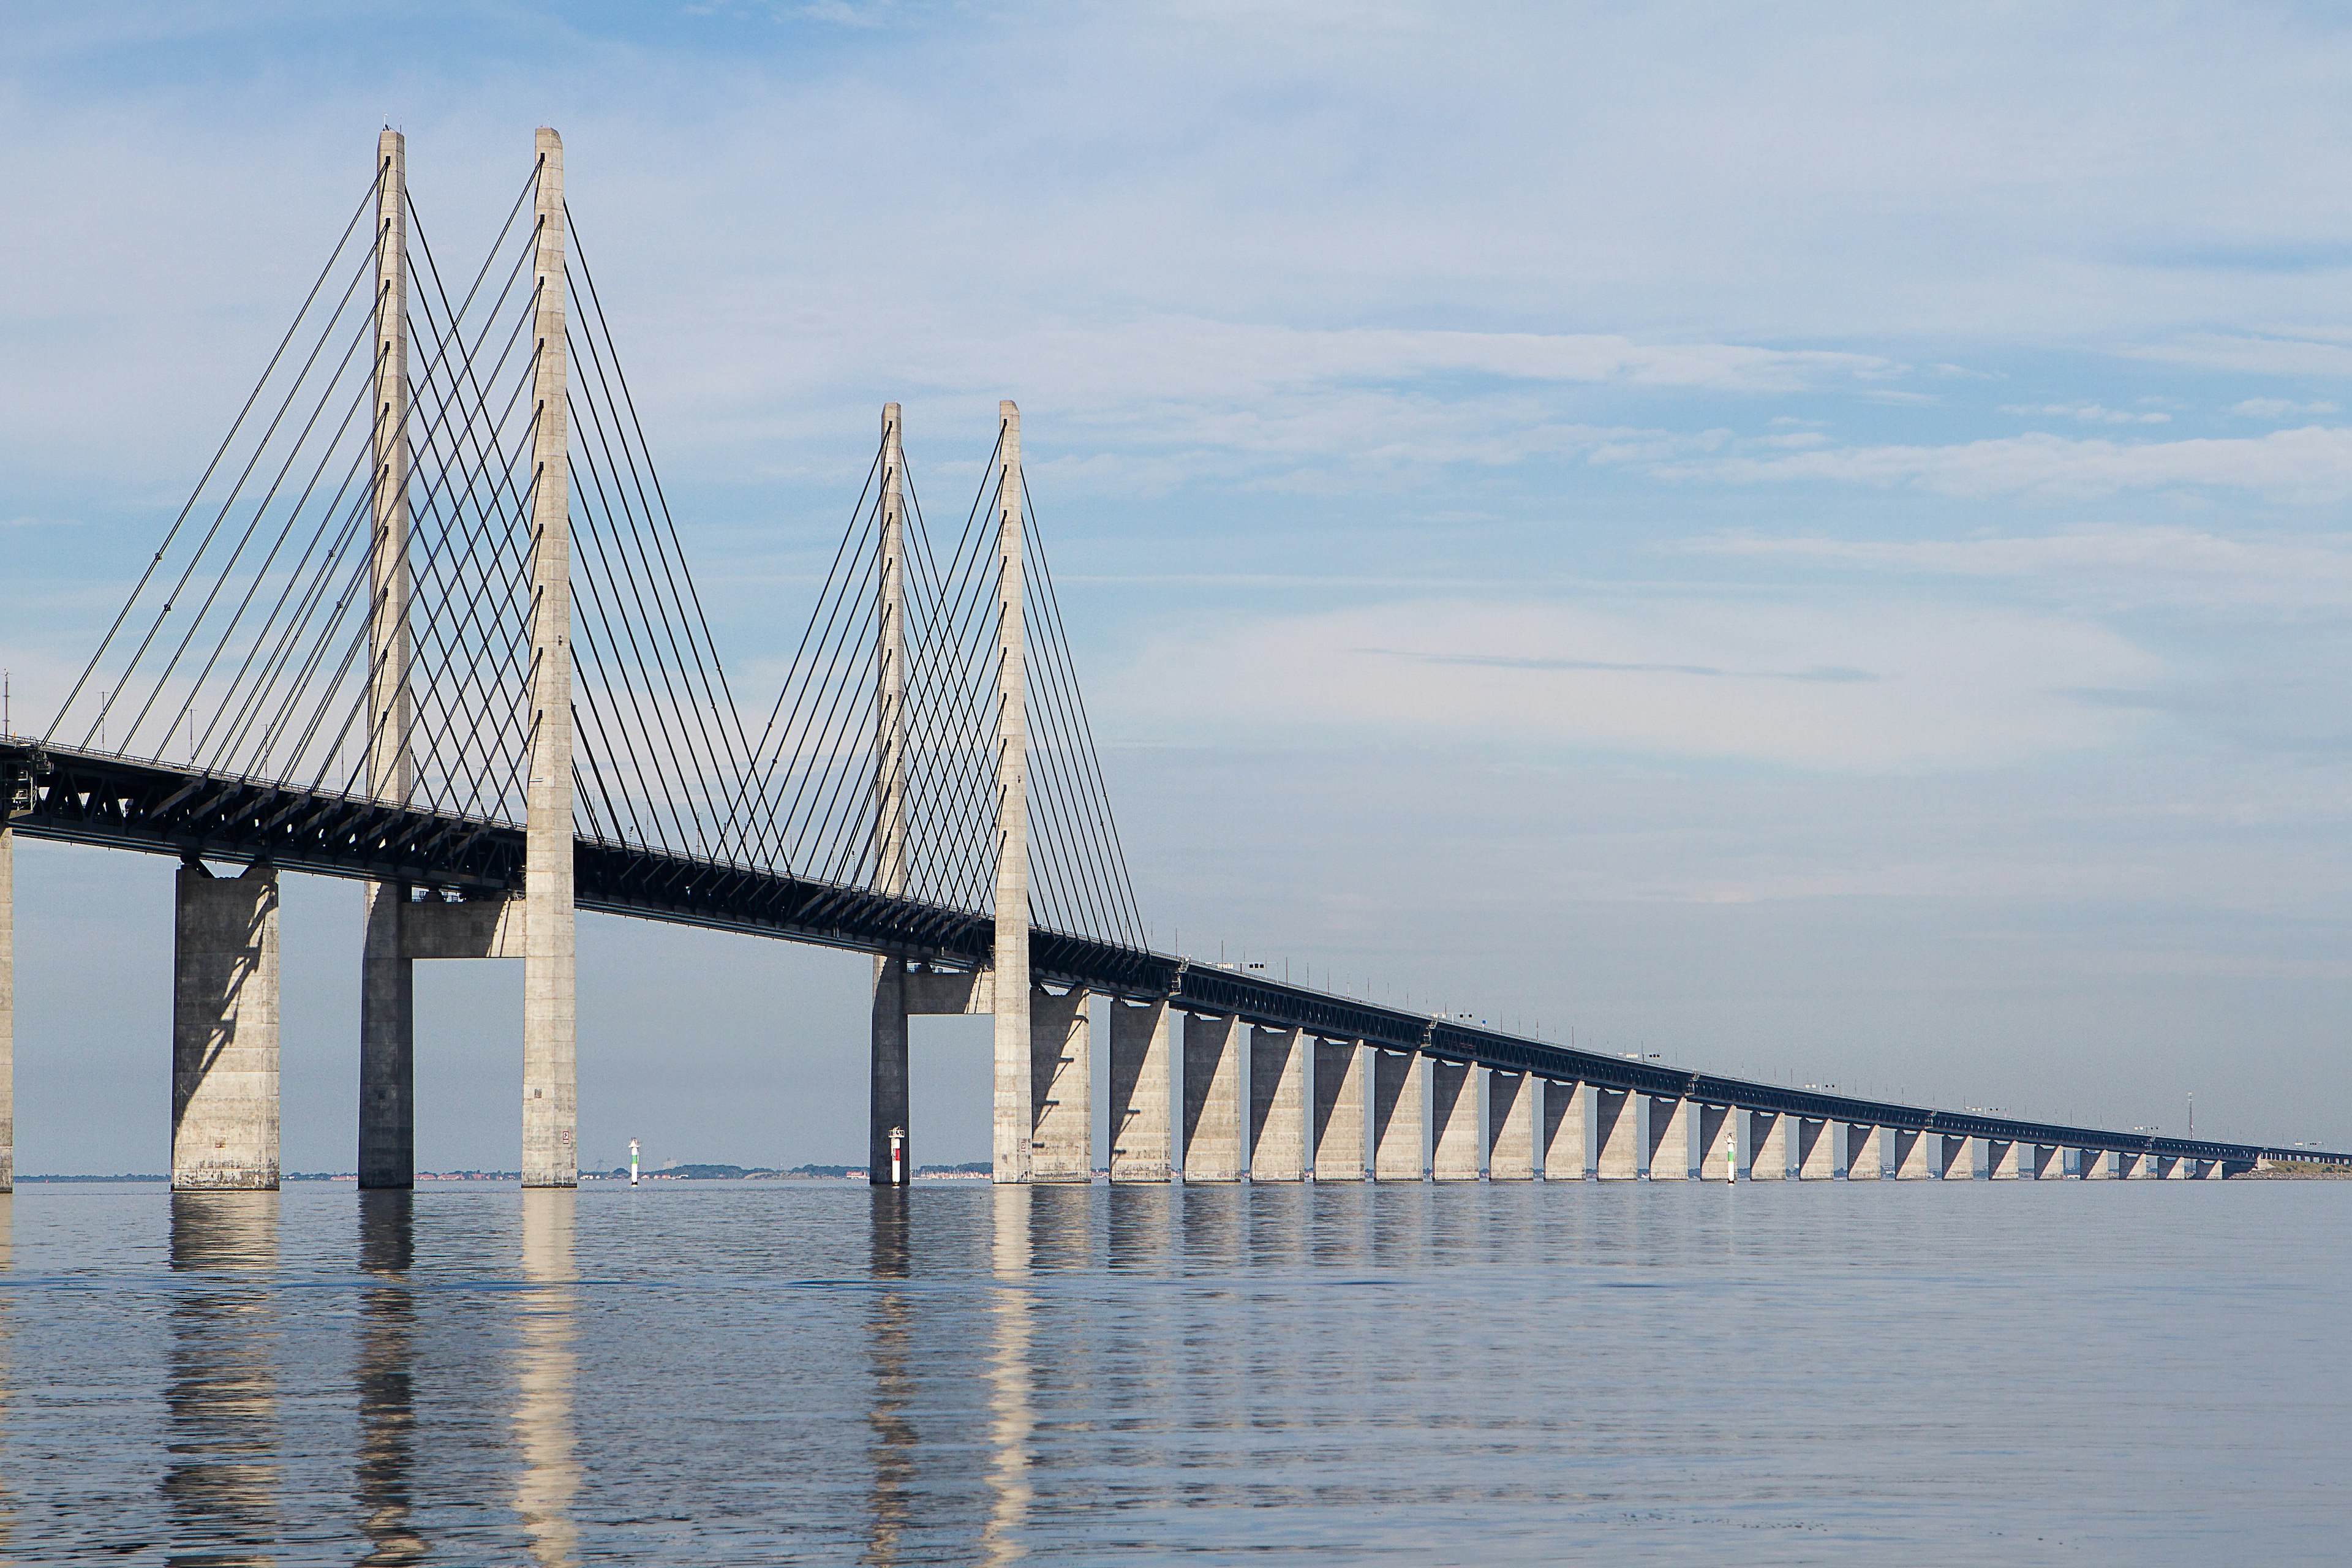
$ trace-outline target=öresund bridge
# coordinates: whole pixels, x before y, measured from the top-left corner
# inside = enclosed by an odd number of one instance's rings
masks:
[[[15,834],[175,856],[172,1180],[178,1189],[275,1188],[278,1180],[278,876],[290,871],[356,879],[363,893],[358,1179],[364,1187],[407,1188],[415,1171],[412,971],[419,960],[520,959],[524,976],[520,1174],[529,1187],[576,1184],[574,913],[583,910],[853,949],[873,954],[869,1163],[877,1185],[909,1180],[908,1019],[948,1012],[993,1016],[992,1161],[998,1183],[1092,1180],[1092,997],[1106,999],[1110,1181],[1503,1180],[2221,1177],[2273,1158],[2352,1164],[2350,1154],[2056,1125],[1797,1090],[1570,1048],[1151,951],[1144,936],[1022,469],[1020,415],[1008,401],[966,519],[933,544],[889,405],[868,479],[779,694],[740,705],[712,641],[563,193],[561,139],[541,129],[531,172],[478,268],[441,270],[407,191],[402,136],[386,130],[366,192],[239,416],[81,675],[40,737],[0,737],[0,1189],[13,1183],[13,842]]]

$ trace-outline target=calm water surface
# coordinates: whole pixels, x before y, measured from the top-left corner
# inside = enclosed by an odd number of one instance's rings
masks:
[[[437,1186],[409,1198],[310,1184],[278,1194],[173,1198],[155,1187],[29,1188],[0,1202],[0,1557],[23,1563],[949,1563],[1042,1561],[1753,1563],[2324,1563],[2352,1559],[2351,1184],[1837,1184],[1002,1190],[941,1183],[897,1198],[845,1184],[694,1183],[554,1194]]]

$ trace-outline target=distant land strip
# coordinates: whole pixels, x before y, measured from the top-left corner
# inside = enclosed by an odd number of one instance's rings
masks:
[[[865,1177],[867,1170],[862,1165],[804,1164],[788,1169],[716,1163],[688,1163],[640,1172],[641,1180],[772,1180]],[[109,1174],[17,1174],[15,1179],[21,1184],[166,1184],[168,1173],[126,1173]],[[416,1172],[415,1181],[520,1181],[520,1171],[462,1170],[447,1172]],[[952,1165],[923,1165],[917,1169],[919,1178],[984,1178],[992,1173],[991,1163],[982,1161]],[[281,1182],[356,1182],[354,1172],[283,1172]],[[604,1172],[581,1172],[582,1180],[626,1180],[630,1173],[625,1165]]]

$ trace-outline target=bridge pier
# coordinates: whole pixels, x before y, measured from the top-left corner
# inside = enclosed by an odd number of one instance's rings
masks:
[[[175,879],[172,1175],[173,1190],[276,1190],[279,1184],[279,1049],[278,899],[275,868],[257,861],[235,879],[218,879],[198,861],[182,865]]]
[[[914,1167],[908,1057],[909,1037],[907,961],[893,953],[873,958],[869,1018],[869,1114],[868,1179],[875,1185],[905,1185],[912,1181]],[[897,1174],[893,1175],[895,1148]]]
[[[1986,1139],[1986,1156],[1987,1178],[1990,1180],[2019,1180],[2021,1170],[2020,1145],[2013,1140]]]
[[[1788,1131],[1787,1118],[1779,1112],[1761,1110],[1748,1110],[1746,1163],[1750,1181],[1783,1181],[1789,1178]]]
[[[1365,1177],[1366,1112],[1365,1075],[1360,1043],[1353,1040],[1330,1041],[1317,1039],[1313,1047],[1313,1175],[1316,1182],[1360,1181]]]
[[[1737,1181],[1738,1137],[1738,1111],[1728,1105],[1701,1105],[1698,1116],[1698,1175],[1701,1180],[1728,1182]]]
[[[1895,1180],[1921,1180],[1928,1178],[1928,1134],[1915,1129],[1891,1128],[1884,1130],[1889,1151],[1888,1159]]]
[[[1830,1121],[1816,1121],[1800,1117],[1795,1119],[1798,1142],[1797,1173],[1800,1180],[1810,1181],[1832,1180],[1836,1173],[1836,1123]]]
[[[1115,1183],[1163,1183],[1170,1178],[1171,1009],[1163,999],[1136,1004],[1114,995],[1109,998],[1109,1179]]]
[[[2066,1152],[2063,1146],[2037,1143],[2031,1146],[2031,1167],[2034,1180],[2060,1180],[2064,1178],[2063,1160]]]
[[[1540,1080],[1529,1074],[1491,1070],[1486,1073],[1487,1102],[1488,1176],[1494,1182],[1531,1181],[1538,1172],[1537,1102],[1540,1095]]]
[[[1648,1178],[1653,1181],[1691,1179],[1689,1101],[1685,1099],[1649,1096],[1646,1100],[1649,1120],[1644,1149]]]
[[[1635,1124],[1640,1111],[1631,1092],[1596,1088],[1592,1089],[1594,1166],[1596,1179],[1606,1181],[1631,1181],[1638,1178],[1640,1133]]]
[[[1843,1163],[1849,1181],[1875,1181],[1882,1178],[1885,1163],[1883,1129],[1872,1124],[1848,1123],[1843,1127],[1845,1142]]]
[[[1940,1145],[1937,1152],[1937,1172],[1939,1180],[1972,1180],[1975,1176],[1970,1140],[1968,1136],[1937,1135]]]
[[[1539,1127],[1541,1171],[1546,1181],[1584,1181],[1589,1171],[1590,1087],[1582,1082],[1542,1079]]]
[[[1306,1115],[1307,1056],[1312,1040],[1298,1030],[1267,1030],[1253,1026],[1249,1029],[1251,1073],[1249,1176],[1252,1182],[1287,1183],[1301,1181],[1306,1173]]]
[[[1242,1176],[1244,1032],[1249,1026],[1239,1018],[1187,1015],[1183,1023],[1181,1175],[1188,1183],[1231,1183]]]
[[[2082,1180],[2102,1180],[2114,1179],[2116,1173],[2115,1156],[2110,1151],[2084,1149],[2077,1152],[2077,1175]]]
[[[1088,992],[1075,987],[1058,995],[1040,986],[1033,987],[1029,1009],[1032,1045],[1031,1179],[1041,1183],[1086,1183],[1091,1181],[1091,1013]]]
[[[1393,1052],[1377,1049],[1373,1052],[1372,1122],[1375,1180],[1379,1182],[1421,1182],[1426,1173],[1423,1142],[1423,1060],[1417,1052]]]
[[[13,1018],[14,1015],[13,877],[14,831],[7,821],[11,802],[0,793],[0,1194],[14,1191],[13,1056]],[[0,789],[5,789],[9,782],[0,773]]]
[[[1439,1182],[1476,1182],[1480,1177],[1484,1153],[1483,1130],[1478,1109],[1477,1069],[1471,1064],[1433,1058],[1430,1069],[1433,1140],[1432,1176]]]

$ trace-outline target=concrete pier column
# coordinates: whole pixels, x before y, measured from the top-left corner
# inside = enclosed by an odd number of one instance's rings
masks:
[[[1943,1180],[1970,1180],[1975,1176],[1970,1137],[1937,1134],[1939,1143],[1936,1163],[1937,1175]]]
[[[2189,1162],[2180,1157],[2169,1156],[2160,1156],[2158,1162],[2158,1173],[2160,1179],[2174,1180],[2188,1179],[2190,1173]]]
[[[1898,1180],[1921,1180],[1929,1177],[1928,1133],[1910,1129],[1890,1128],[1884,1130],[1894,1175]]]
[[[372,432],[372,531],[369,556],[366,785],[373,799],[405,806],[413,788],[409,532],[410,446],[405,251],[404,137],[388,128],[380,133],[377,161],[375,361]],[[363,927],[361,988],[358,1184],[368,1189],[405,1189],[414,1185],[414,962],[404,950],[403,914],[411,891],[404,883],[362,882]]]
[[[1109,1001],[1109,1179],[1115,1183],[1165,1183],[1171,1175],[1171,1014],[1164,999],[1138,1003],[1113,996]]]
[[[2014,1141],[1988,1139],[1986,1142],[1988,1180],[2018,1180],[2021,1173],[2021,1145]]]
[[[2064,1158],[2066,1152],[2063,1146],[2037,1143],[2031,1146],[2031,1167],[2032,1177],[2037,1180],[2059,1180],[2064,1177]]]
[[[904,489],[899,405],[892,403],[882,409],[879,461],[882,480],[877,564],[875,838],[877,891],[902,896],[907,880],[904,581]],[[878,954],[873,959],[869,1040],[869,1181],[876,1185],[907,1184],[913,1173],[908,1056],[908,1039],[905,959],[896,954]]]
[[[562,145],[553,129],[538,130],[534,331],[531,636],[525,884],[526,905],[521,1183],[525,1187],[573,1187],[577,1182],[572,650],[568,509],[568,431]]]
[[[1253,1027],[1250,1031],[1250,1177],[1253,1182],[1297,1182],[1304,1178],[1307,1161],[1307,1058],[1313,1040],[1297,1030],[1269,1030]]]
[[[1312,1161],[1316,1182],[1361,1181],[1365,1174],[1366,1112],[1366,1076],[1360,1042],[1317,1040],[1314,1046]]]
[[[1083,1184],[1091,1180],[1091,1015],[1088,992],[1076,987],[1059,996],[1036,986],[1031,995],[1033,1114],[1030,1160],[1033,1181]]]
[[[13,1192],[14,1152],[13,1089],[13,868],[14,833],[7,821],[8,800],[0,795],[0,1193]]]
[[[1641,1131],[1636,1125],[1640,1111],[1631,1093],[1597,1087],[1593,1091],[1593,1133],[1595,1176],[1603,1181],[1636,1180],[1639,1171]]]
[[[1181,1173],[1186,1183],[1238,1181],[1242,1175],[1244,1032],[1248,1026],[1238,1018],[1186,1016],[1183,1022],[1181,1086],[1182,1110]]]
[[[1687,1180],[1692,1178],[1689,1101],[1682,1098],[1646,1096],[1648,1127],[1643,1150],[1650,1180]]]
[[[1426,1171],[1423,1137],[1423,1060],[1416,1052],[1373,1051],[1372,1123],[1375,1181],[1383,1182],[1422,1182]]]
[[[1751,1110],[1747,1112],[1748,1128],[1745,1163],[1751,1181],[1784,1181],[1790,1176],[1788,1118],[1773,1110]]]
[[[1027,1182],[1032,1177],[1029,1119],[1033,1103],[1030,958],[1028,780],[1026,745],[1023,565],[1023,517],[1019,412],[1013,401],[1000,401],[999,486],[997,496],[998,607],[996,763],[996,860],[993,897],[994,1026],[993,1029],[992,1180],[1001,1184]],[[1205,1156],[1227,1173],[1218,1179],[1235,1180],[1240,1155],[1238,1106],[1230,1106],[1230,1119],[1221,1118],[1219,1152]],[[1236,1060],[1229,1070],[1236,1093],[1242,1070]],[[1188,1117],[1187,1176],[1192,1177]],[[1188,1065],[1186,1085],[1188,1103],[1192,1087]],[[1187,1026],[1188,1064],[1192,1036]]]
[[[1541,1079],[1542,1102],[1538,1113],[1539,1160],[1545,1181],[1580,1181],[1586,1178],[1590,1165],[1589,1143],[1591,1100],[1589,1087],[1581,1082]]]
[[[1542,1080],[1527,1074],[1490,1071],[1486,1074],[1487,1105],[1488,1173],[1491,1181],[1531,1181],[1538,1170],[1538,1106]]]
[[[2116,1173],[2116,1158],[2110,1151],[2084,1149],[2077,1152],[2077,1174],[2080,1179],[2092,1180],[2114,1179]]]
[[[2118,1151],[2114,1155],[2116,1178],[2124,1180],[2145,1179],[2151,1173],[2149,1157],[2138,1153]]]
[[[1698,1115],[1698,1174],[1702,1180],[1729,1182],[1737,1180],[1738,1160],[1738,1114],[1734,1108],[1723,1105],[1701,1105]]]
[[[218,879],[199,863],[182,865],[175,884],[172,1167],[173,1190],[275,1190],[279,1186],[278,897],[275,868],[257,862],[236,879]]]
[[[1817,1121],[1795,1117],[1798,1145],[1797,1170],[1799,1180],[1816,1181],[1833,1179],[1836,1173],[1835,1121]]]
[[[1885,1142],[1881,1128],[1870,1124],[1846,1123],[1843,1128],[1845,1142],[1843,1164],[1848,1179],[1853,1181],[1874,1181],[1881,1179],[1885,1163]]]
[[[905,1185],[913,1180],[914,1163],[908,1059],[908,1019],[906,960],[893,953],[873,958],[869,1000],[869,1114],[868,1177],[872,1185]],[[893,1176],[893,1146],[897,1151],[897,1177]]]
[[[1484,1155],[1483,1126],[1479,1113],[1477,1071],[1471,1064],[1433,1058],[1430,1066],[1433,1143],[1432,1176],[1441,1182],[1478,1181]]]

